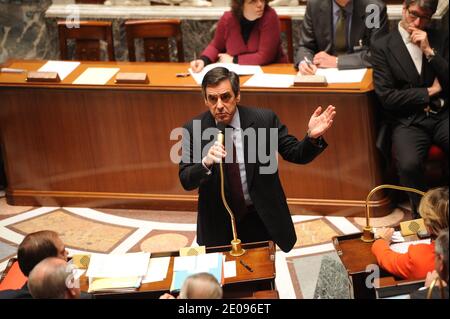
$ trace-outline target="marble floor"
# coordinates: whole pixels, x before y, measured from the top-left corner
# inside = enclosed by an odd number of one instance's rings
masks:
[[[59,233],[66,245],[70,254],[86,252],[111,253],[121,253],[141,251],[153,252],[178,250],[182,247],[196,245],[196,212],[187,212],[76,208],[70,207],[31,207],[9,206],[4,197],[0,199],[0,273],[5,268],[8,260],[16,254],[17,247],[27,233],[45,229],[53,230]],[[365,222],[364,218],[357,218],[292,215],[298,239],[294,247],[288,254],[276,249],[276,285],[282,299],[313,298],[323,256],[329,256],[334,250],[331,240],[332,236],[359,232]],[[395,209],[391,214],[381,218],[373,218],[373,226],[395,225],[410,217],[400,209]]]

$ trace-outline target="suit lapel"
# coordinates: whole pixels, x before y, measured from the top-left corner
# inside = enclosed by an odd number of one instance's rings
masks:
[[[361,1],[353,1],[353,11],[351,24],[350,28],[350,39],[349,43],[350,47],[350,51],[353,51],[353,47],[359,45],[359,40],[362,40],[362,31],[365,25],[365,8],[362,4]]]
[[[331,49],[334,47],[333,42],[333,37],[332,33],[333,29],[332,18],[333,20],[332,0],[328,0],[324,1],[322,0],[320,7],[320,17],[317,18],[321,21],[318,25],[321,26],[321,30],[317,31],[322,34],[320,38],[324,42],[325,46],[324,52],[331,52]]]
[[[249,151],[249,147],[247,139],[243,138],[243,144],[245,163],[248,188],[250,191],[252,183],[254,174],[255,167],[255,163],[249,163],[248,158]],[[242,132],[249,128],[254,127],[255,122],[254,118],[248,108],[238,106],[239,113]]]
[[[406,78],[415,84],[416,84],[420,81],[420,77],[415,66],[413,61],[408,51],[398,30],[399,29],[395,29],[392,33],[392,35],[388,44],[388,48],[391,52],[392,55],[398,63],[406,75]]]

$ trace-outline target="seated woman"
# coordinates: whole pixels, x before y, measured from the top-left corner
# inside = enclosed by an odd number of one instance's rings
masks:
[[[226,63],[236,63],[244,65],[264,65],[272,63],[288,63],[287,55],[283,51],[281,45],[279,19],[274,9],[268,6],[269,0],[232,0],[231,11],[225,12],[219,21],[217,27],[213,40],[202,53],[200,58],[191,62],[191,67],[194,72],[199,72],[208,64],[217,62]]]
[[[423,244],[409,245],[407,253],[403,254],[397,253],[390,249],[389,245],[393,232],[393,228],[387,228],[381,229],[375,234],[381,238],[376,240],[372,247],[372,253],[376,256],[378,264],[384,269],[393,274],[399,277],[407,279],[424,279],[428,272],[434,271],[435,255],[435,240],[441,230],[448,229],[449,221],[449,198],[448,187],[441,187],[432,189],[425,193],[421,200],[419,208],[419,212],[423,220],[428,232],[431,236],[432,240],[431,244]]]

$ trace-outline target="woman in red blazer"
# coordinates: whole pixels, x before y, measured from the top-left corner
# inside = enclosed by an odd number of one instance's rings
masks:
[[[431,234],[432,242],[428,244],[409,245],[407,253],[402,254],[392,251],[389,246],[393,232],[393,228],[381,229],[376,235],[382,238],[375,241],[372,247],[372,253],[376,256],[378,264],[387,271],[399,277],[407,279],[424,279],[428,272],[432,272],[435,268],[434,266],[435,260],[435,246],[434,241],[441,230],[448,229],[449,219],[449,200],[448,187],[430,189],[422,198],[420,203],[419,210],[420,214],[423,219],[428,232]]]
[[[218,23],[214,38],[208,46],[202,53],[200,58],[191,62],[191,67],[194,72],[199,72],[208,64],[217,62],[228,63],[236,63],[244,65],[264,65],[272,63],[287,63],[288,59],[281,46],[279,19],[274,9],[268,6],[269,0],[232,0],[231,11],[225,12]]]

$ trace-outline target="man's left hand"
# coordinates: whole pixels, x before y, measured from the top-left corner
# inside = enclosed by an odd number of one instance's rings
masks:
[[[220,53],[219,55],[218,53],[219,60],[218,58],[218,62],[223,63],[233,63],[233,56],[230,55],[225,53]]]
[[[420,47],[420,48],[425,55],[428,55],[432,53],[432,49],[429,44],[428,37],[426,32],[420,29],[416,28],[412,26],[409,26],[408,29],[410,31],[411,35],[411,42],[415,44]]]
[[[322,114],[322,108],[323,107],[319,106],[312,115],[309,122],[308,127],[308,136],[311,138],[317,138],[323,135],[331,126],[334,118],[336,114],[335,107],[331,105],[329,105],[326,110]]]
[[[313,62],[317,67],[322,68],[336,68],[337,66],[337,60],[336,56],[329,55],[329,54],[324,51],[321,51],[314,56],[313,61]]]

